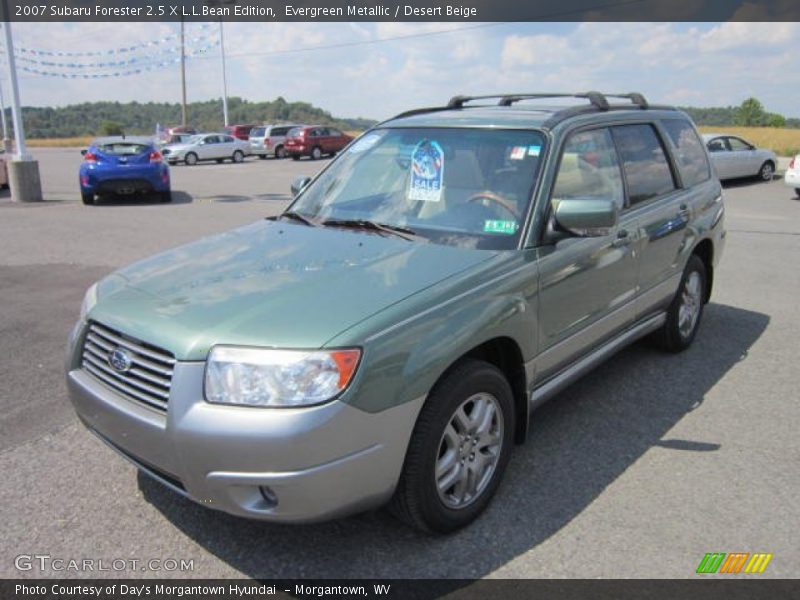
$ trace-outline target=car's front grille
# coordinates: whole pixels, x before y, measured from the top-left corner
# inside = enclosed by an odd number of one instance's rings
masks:
[[[92,321],[84,343],[82,358],[82,368],[118,393],[130,399],[166,412],[168,402],[175,358],[168,352]],[[112,358],[116,350],[121,353]]]

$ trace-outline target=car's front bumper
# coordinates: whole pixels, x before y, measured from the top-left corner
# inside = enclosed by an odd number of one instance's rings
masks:
[[[378,506],[390,498],[398,480],[410,436],[423,398],[377,413],[367,413],[340,401],[309,408],[271,409],[216,405],[205,402],[202,393],[204,362],[179,362],[175,365],[166,414],[131,400],[114,391],[76,365],[74,353],[67,375],[70,398],[81,421],[98,436],[142,470],[204,506],[247,517],[284,522],[318,521]]]

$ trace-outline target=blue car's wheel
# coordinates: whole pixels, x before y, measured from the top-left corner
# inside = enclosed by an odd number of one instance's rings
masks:
[[[82,202],[85,205],[93,205],[95,202],[95,195],[92,193],[86,193],[82,192],[81,194]]]

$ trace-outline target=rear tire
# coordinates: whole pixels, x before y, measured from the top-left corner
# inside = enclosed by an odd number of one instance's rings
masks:
[[[511,454],[515,415],[511,387],[501,371],[487,362],[470,359],[459,363],[435,385],[422,408],[410,441],[402,473],[389,508],[400,520],[421,531],[445,533],[464,527],[476,519],[488,505],[497,489]]]
[[[244,159],[244,155],[242,151],[238,150],[237,150],[233,153],[232,157],[232,161],[235,163],[241,163]]]
[[[759,176],[762,181],[769,182],[773,181],[775,170],[775,165],[770,161],[766,161],[761,167],[759,171]]]
[[[185,164],[189,166],[193,166],[197,164],[198,160],[198,156],[194,153],[191,152],[186,154],[185,159]]]
[[[81,197],[83,205],[94,205],[95,203],[95,195],[92,193],[81,193]]]
[[[658,346],[667,351],[675,353],[685,350],[692,344],[700,324],[706,297],[707,277],[705,263],[696,255],[692,255],[688,261],[682,277],[680,285],[668,309],[666,322],[659,330],[655,332],[653,337]]]
[[[280,159],[282,159],[286,158],[286,152],[283,146],[277,146],[275,150],[275,158]]]

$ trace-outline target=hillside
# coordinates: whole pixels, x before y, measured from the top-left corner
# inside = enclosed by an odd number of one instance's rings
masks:
[[[23,107],[23,116],[27,136],[33,139],[90,136],[100,134],[103,122],[119,123],[127,134],[152,134],[157,123],[166,126],[180,124],[181,108],[179,103],[146,103],[92,102],[56,108],[48,107]],[[359,118],[351,119],[334,117],[328,112],[305,102],[288,102],[280,97],[273,101],[252,102],[236,97],[228,99],[229,123],[252,123],[293,122],[328,125],[347,130],[362,130],[372,125],[374,121]],[[194,102],[187,105],[188,119],[189,124],[201,130],[218,130],[222,128],[221,99],[202,102]]]

